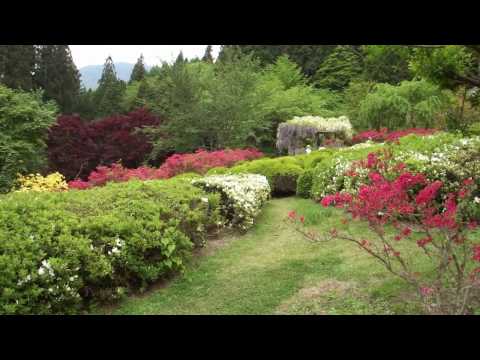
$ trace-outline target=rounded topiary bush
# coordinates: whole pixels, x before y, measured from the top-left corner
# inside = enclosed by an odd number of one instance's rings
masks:
[[[209,175],[218,174],[255,174],[264,175],[267,179],[272,190],[272,194],[276,196],[296,194],[297,179],[304,171],[298,160],[293,157],[280,157],[282,158],[270,159],[262,159],[244,163],[229,169],[212,169],[209,173]]]
[[[302,172],[304,173],[300,175],[297,180],[297,187],[296,194],[301,197],[306,198],[310,198],[311,196],[311,192],[313,177],[313,169],[309,169]]]

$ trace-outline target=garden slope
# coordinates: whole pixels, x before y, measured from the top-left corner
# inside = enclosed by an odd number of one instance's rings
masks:
[[[237,235],[227,239],[225,246],[217,249],[213,255],[208,255],[200,259],[199,264],[188,269],[184,277],[178,278],[169,285],[146,296],[129,298],[111,312],[115,314],[321,314],[403,313],[418,312],[399,297],[406,295],[410,297],[403,284],[388,273],[378,263],[352,244],[343,242],[330,242],[322,244],[313,244],[304,239],[283,221],[288,211],[295,210],[304,214],[307,222],[321,224],[315,228],[325,230],[340,224],[340,212],[335,209],[325,209],[310,200],[291,197],[269,201],[257,221],[257,225],[244,235]],[[361,224],[355,231],[364,231]]]

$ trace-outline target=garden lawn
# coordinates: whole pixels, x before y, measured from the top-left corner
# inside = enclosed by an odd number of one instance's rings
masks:
[[[210,242],[210,246],[216,248],[211,253],[201,257],[191,264],[183,277],[179,276],[164,287],[140,296],[132,296],[112,308],[99,310],[94,313],[113,314],[390,314],[421,313],[418,303],[410,288],[383,268],[381,264],[352,243],[341,240],[333,240],[322,243],[312,243],[305,239],[284,221],[289,211],[294,210],[305,215],[306,223],[318,230],[328,231],[334,226],[341,227],[342,211],[334,208],[324,208],[310,200],[291,197],[271,200],[257,219],[255,226],[244,235],[235,235]],[[360,223],[354,223],[351,228],[355,232],[366,234],[367,227]]]

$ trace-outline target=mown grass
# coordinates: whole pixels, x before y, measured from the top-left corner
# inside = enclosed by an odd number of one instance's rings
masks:
[[[140,297],[136,296],[128,298],[113,309],[95,311],[101,313],[124,314],[404,314],[421,313],[421,308],[410,288],[390,273],[378,262],[353,243],[337,240],[319,243],[313,243],[305,239],[284,221],[288,211],[295,210],[305,216],[307,224],[319,231],[326,231],[335,226],[341,228],[342,211],[330,208],[325,209],[310,200],[292,197],[273,200],[267,204],[255,227],[244,235],[234,235],[227,239],[225,245],[216,250],[214,254],[203,257],[188,269],[184,276],[176,278],[167,286]],[[350,230],[365,237],[368,229],[363,223],[350,224]]]

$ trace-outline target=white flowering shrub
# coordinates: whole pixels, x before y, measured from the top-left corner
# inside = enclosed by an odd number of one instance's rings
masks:
[[[227,225],[246,230],[254,224],[254,220],[259,214],[263,205],[270,197],[271,191],[270,186],[265,176],[256,174],[242,174],[238,175],[218,175],[208,176],[202,179],[194,180],[193,184],[204,189],[206,192],[218,192],[222,195],[221,205],[222,213],[227,221]]]
[[[395,154],[395,159],[400,162],[403,162],[412,170],[424,173],[430,180],[439,180],[443,182],[442,192],[448,193],[458,190],[463,180],[468,178],[472,178],[478,181],[480,180],[480,136],[476,136],[471,138],[462,138],[450,143],[440,145],[432,150],[414,151],[407,149],[399,151]]]
[[[360,184],[359,181],[360,177],[356,178],[349,177],[345,175],[346,171],[350,168],[353,162],[367,157],[370,152],[377,152],[383,148],[385,144],[379,144],[367,143],[366,145],[362,144],[358,144],[354,146],[338,149],[331,153],[331,156],[318,164],[311,172],[311,188],[309,195],[314,199],[320,199],[327,195],[336,193],[340,191],[346,191],[354,193]]]

